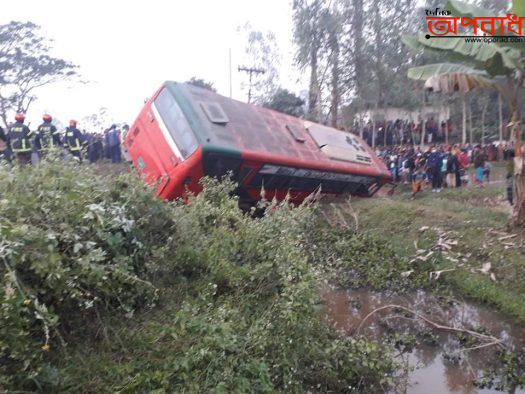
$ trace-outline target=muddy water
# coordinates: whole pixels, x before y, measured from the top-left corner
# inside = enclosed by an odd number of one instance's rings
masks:
[[[396,355],[396,359],[403,367],[398,373],[400,384],[396,391],[411,393],[488,393],[499,392],[494,389],[481,389],[474,386],[473,381],[482,377],[483,373],[497,367],[495,356],[495,346],[462,352],[461,348],[472,347],[478,344],[461,345],[456,335],[446,331],[433,329],[421,320],[415,320],[412,315],[391,309],[373,314],[362,326],[360,332],[378,341],[384,341],[387,335],[395,332],[416,335],[420,335],[414,348],[405,348]],[[409,308],[437,323],[449,326],[470,329],[483,326],[486,333],[503,340],[508,349],[518,349],[525,348],[525,330],[504,318],[500,314],[478,306],[456,300],[440,300],[422,291],[403,296],[398,296],[366,291],[352,291],[325,289],[322,295],[327,307],[327,317],[335,327],[349,334],[355,334],[360,323],[371,312],[383,306],[394,304]],[[432,333],[431,337],[426,339],[422,333]],[[515,393],[525,393],[524,389],[519,390]]]

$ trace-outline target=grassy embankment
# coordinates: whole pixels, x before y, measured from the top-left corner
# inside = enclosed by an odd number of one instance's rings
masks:
[[[0,391],[83,392],[225,392],[384,391],[393,385],[394,366],[387,345],[375,344],[364,338],[346,337],[332,329],[324,319],[318,284],[330,268],[324,262],[332,260],[346,270],[351,265],[364,286],[373,276],[378,283],[387,283],[386,278],[397,269],[382,267],[383,248],[372,240],[345,230],[333,231],[312,206],[294,208],[284,205],[271,208],[263,218],[254,218],[239,211],[231,183],[206,182],[206,190],[187,204],[173,204],[158,200],[135,174],[101,175],[100,167],[69,165],[59,162],[21,169],[0,164],[0,183],[3,188],[0,211]],[[338,253],[326,247],[328,237],[340,246]],[[372,275],[366,274],[372,265],[382,268]]]
[[[525,233],[521,230],[507,232],[506,225],[510,209],[505,200],[504,184],[499,183],[484,188],[446,189],[437,194],[426,191],[414,201],[410,200],[408,190],[399,190],[395,196],[353,201],[353,206],[358,212],[361,229],[381,237],[395,249],[397,255],[411,259],[416,258],[415,264],[426,264],[416,256],[426,257],[428,251],[434,249],[434,254],[427,259],[433,261],[435,270],[455,269],[453,271],[443,272],[438,281],[457,293],[490,305],[525,324]],[[451,241],[448,248],[436,247],[440,236]],[[490,271],[482,272],[483,265],[490,262]]]
[[[45,391],[132,392],[141,391],[224,392],[383,391],[395,385],[391,345],[373,343],[364,337],[346,337],[332,329],[324,319],[319,290],[327,280],[345,287],[408,291],[418,287],[446,283],[463,293],[492,304],[524,321],[524,310],[518,297],[524,294],[522,253],[518,249],[488,244],[498,238],[487,233],[489,228],[501,230],[507,213],[497,207],[483,208],[501,192],[490,187],[474,198],[472,189],[425,196],[413,203],[404,196],[356,201],[353,206],[359,210],[359,230],[354,229],[351,219],[340,217],[341,206],[331,210],[322,205],[292,208],[284,204],[269,209],[263,218],[254,218],[239,211],[236,199],[229,195],[234,185],[207,181],[205,191],[185,205],[158,201],[134,174],[100,175],[100,167],[65,165],[60,162],[21,169],[0,166],[0,183],[5,188],[0,201],[0,356],[0,391]],[[429,281],[429,271],[452,266],[437,253],[424,261],[414,258],[413,236],[418,239],[418,248],[432,248],[440,230],[418,231],[424,225],[452,231],[448,236],[459,241],[453,248],[454,256],[467,262],[453,273],[443,273],[438,281]],[[491,282],[487,275],[469,272],[490,260],[497,282]]]

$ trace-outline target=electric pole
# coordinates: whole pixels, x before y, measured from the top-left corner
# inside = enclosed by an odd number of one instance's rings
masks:
[[[254,67],[250,67],[238,66],[238,71],[241,72],[247,72],[249,75],[249,82],[248,99],[248,103],[252,102],[251,101],[252,80],[253,73],[254,74],[264,74],[266,71],[263,69],[256,68]]]

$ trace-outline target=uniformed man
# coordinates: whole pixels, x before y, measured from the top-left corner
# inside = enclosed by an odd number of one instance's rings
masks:
[[[16,157],[19,163],[23,165],[31,164],[32,141],[34,137],[34,133],[24,124],[25,116],[22,112],[15,115],[15,122],[10,126],[8,134],[8,139],[13,153]]]
[[[80,130],[77,127],[77,120],[71,120],[66,130],[64,138],[64,144],[68,151],[81,162],[82,160],[81,151],[86,142],[84,137]]]
[[[43,123],[39,126],[37,130],[37,134],[35,140],[35,146],[42,156],[49,152],[58,149],[58,147],[62,146],[62,142],[59,133],[57,129],[52,123],[52,116],[48,114],[43,114]]]
[[[4,130],[0,125],[0,159],[4,158],[5,159],[9,160],[9,148],[7,135],[4,131]]]

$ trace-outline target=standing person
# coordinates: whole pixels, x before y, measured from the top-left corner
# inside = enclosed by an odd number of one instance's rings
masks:
[[[438,151],[436,147],[433,147],[430,154],[428,155],[427,162],[427,166],[432,177],[432,191],[438,193],[441,191],[442,183],[442,177],[441,172],[443,159],[442,154]]]
[[[486,158],[486,156],[480,147],[478,146],[474,148],[472,155],[472,159],[475,170],[475,183],[480,187],[482,187],[484,183],[484,173]]]
[[[463,185],[463,181],[464,179],[468,179],[469,178],[464,176],[466,175],[469,165],[470,167],[470,159],[468,155],[467,150],[463,147],[458,155],[459,169],[460,167],[459,185],[457,182],[457,187],[461,187]]]
[[[448,187],[446,180],[447,168],[448,158],[448,154],[443,153],[440,151],[442,159],[441,172],[441,177],[442,185],[444,185],[444,187]]]
[[[414,169],[412,175],[412,194],[411,198],[414,200],[418,192],[422,191],[426,177],[425,163],[423,158],[421,154],[419,153],[416,158],[414,162]]]
[[[414,172],[415,168],[415,159],[416,159],[414,151],[412,150],[407,154],[407,158],[405,162],[405,169],[406,167],[408,173],[407,177],[411,182],[413,178],[412,176]]]
[[[10,160],[9,149],[9,144],[8,137],[3,128],[1,126],[0,128],[0,159],[5,159],[9,161]]]
[[[31,158],[33,133],[30,130],[24,123],[25,119],[25,115],[22,112],[15,115],[15,123],[13,123],[9,129],[8,138],[12,151],[21,165],[26,165],[31,164]]]
[[[82,162],[82,157],[81,152],[82,148],[85,143],[85,139],[82,133],[77,127],[77,120],[70,120],[69,125],[66,129],[64,140],[64,144],[68,151],[80,162]]]
[[[506,182],[507,200],[511,206],[513,205],[513,201],[514,181],[513,183],[514,177],[514,154],[511,150],[508,155],[508,159],[506,168],[507,172],[506,177]]]
[[[126,144],[124,142],[128,133],[129,133],[129,125],[125,124],[122,126],[121,143],[121,151],[122,157],[125,162],[131,162],[131,158],[129,155]]]
[[[120,134],[115,123],[109,129],[106,137],[106,141],[109,151],[110,156],[112,163],[120,163],[121,159]]]
[[[98,159],[96,149],[96,136],[92,133],[87,133],[85,135],[87,143],[87,154],[89,162],[92,163],[96,162]]]
[[[491,165],[488,159],[485,162],[483,170],[485,178],[486,178],[486,182],[489,183],[490,181],[490,175],[492,166]]]
[[[458,159],[454,150],[450,149],[448,154],[446,167],[446,181],[447,187],[452,188],[458,187],[458,177],[459,179],[459,183],[461,182],[459,172],[459,163]]]
[[[111,158],[111,152],[110,148],[108,144],[108,137],[109,129],[105,129],[104,132],[103,145],[104,147],[103,158],[106,159],[110,160]]]
[[[51,151],[55,151],[62,146],[62,142],[59,133],[57,129],[52,123],[52,116],[48,114],[44,114],[42,118],[44,122],[37,128],[37,134],[35,138],[35,146],[38,150],[41,156],[45,156],[45,154]]]

